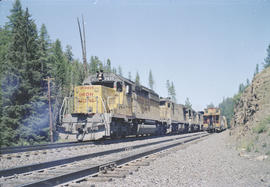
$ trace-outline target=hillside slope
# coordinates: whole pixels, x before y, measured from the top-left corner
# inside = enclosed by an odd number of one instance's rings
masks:
[[[270,155],[270,68],[267,68],[255,76],[251,84],[244,92],[241,96],[239,101],[234,110],[234,115],[231,124],[233,128],[231,132],[237,143],[237,146],[249,152],[256,152],[268,155]]]

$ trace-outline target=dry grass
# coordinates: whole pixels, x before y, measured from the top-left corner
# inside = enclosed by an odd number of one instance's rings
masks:
[[[260,122],[253,128],[253,132],[256,133],[260,134],[261,133],[267,132],[269,128],[270,124],[270,116],[264,119],[264,120]]]

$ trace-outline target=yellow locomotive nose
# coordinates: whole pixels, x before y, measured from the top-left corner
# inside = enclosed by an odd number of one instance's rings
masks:
[[[75,88],[74,101],[74,113],[81,113],[85,114],[94,113],[99,113],[103,112],[101,100],[101,89],[102,89],[100,85],[87,85],[83,86],[78,86]]]

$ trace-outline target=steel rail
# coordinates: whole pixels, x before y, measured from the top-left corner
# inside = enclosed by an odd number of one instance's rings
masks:
[[[15,153],[25,152],[32,151],[43,150],[48,149],[52,149],[65,147],[78,146],[84,145],[93,144],[93,142],[62,142],[64,143],[60,143],[44,144],[37,145],[25,146],[21,146],[11,147],[1,148],[0,151],[0,155]]]
[[[58,176],[45,179],[39,181],[21,185],[23,187],[37,187],[35,186],[44,187],[53,186],[65,183],[84,177],[95,174],[99,172],[101,167],[105,165],[109,165],[109,164],[113,163],[117,165],[122,165],[126,163],[148,155],[152,154],[183,144],[196,140],[209,135],[210,134],[206,134],[201,136],[192,138],[184,141],[173,143],[172,144],[149,150],[136,154],[135,154],[121,158],[117,160],[111,161],[107,163],[103,163],[99,165],[91,166],[88,168],[68,173]]]
[[[167,142],[181,139],[200,135],[204,134],[206,133],[197,133],[195,134],[191,134],[184,136],[180,136],[182,137],[168,139],[155,142],[142,144],[133,146],[129,146],[121,148],[93,153],[62,159],[51,161],[35,164],[28,165],[24,166],[0,170],[0,178],[2,177],[6,177],[11,176],[16,174],[20,174],[48,168],[57,166],[83,160],[96,157],[108,155],[114,153],[121,152],[132,149],[136,149],[149,146]]]

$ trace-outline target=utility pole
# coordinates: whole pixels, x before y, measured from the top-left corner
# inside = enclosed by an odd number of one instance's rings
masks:
[[[88,70],[87,72],[87,64],[86,49],[86,44],[85,31],[85,27],[84,18],[82,14],[82,25],[83,31],[82,33],[79,19],[78,17],[77,19],[79,31],[81,42],[82,53],[83,61],[85,76],[87,76],[88,72],[87,74]]]
[[[49,109],[50,124],[50,139],[52,143],[53,141],[53,129],[52,118],[51,103],[50,87],[50,82],[55,79],[53,78],[47,77],[47,79],[43,79],[47,81],[48,85],[48,95]]]

